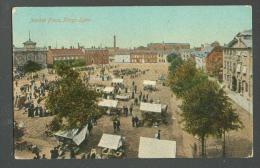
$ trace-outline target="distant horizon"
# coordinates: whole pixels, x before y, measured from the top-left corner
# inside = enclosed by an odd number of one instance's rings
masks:
[[[132,48],[142,46],[146,46],[150,43],[189,43],[191,47],[199,47],[203,44],[210,44],[216,40],[222,45],[229,43],[234,37],[238,33],[243,31],[252,29],[252,7],[243,5],[245,6],[172,6],[120,7],[17,7],[13,8],[13,44],[16,47],[22,47],[24,42],[29,39],[29,30],[32,41],[36,42],[38,47],[45,47],[70,48],[71,45],[77,48],[78,43],[86,48],[97,47],[113,47],[113,36],[116,35],[116,46],[120,48]]]

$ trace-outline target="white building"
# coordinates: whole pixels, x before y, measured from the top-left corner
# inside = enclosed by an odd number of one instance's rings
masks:
[[[185,61],[191,58],[192,56],[192,52],[195,52],[195,49],[183,49],[181,50],[180,51],[180,55],[183,61],[184,60]]]
[[[130,63],[130,54],[125,54],[127,55],[115,55],[114,58],[114,63]]]
[[[209,45],[205,46],[203,46],[205,47],[200,50],[202,51],[195,51],[191,52],[191,55],[194,56],[196,64],[196,68],[198,69],[205,70],[205,65],[206,67],[205,60],[205,59],[209,53],[213,50],[214,47],[213,47]]]

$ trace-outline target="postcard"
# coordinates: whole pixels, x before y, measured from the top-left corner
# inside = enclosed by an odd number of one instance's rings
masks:
[[[53,7],[12,7],[13,49],[13,109],[14,123],[13,130],[15,159],[93,159],[162,158],[244,158],[253,157],[253,92],[252,14],[252,6],[239,5],[235,6],[167,6]]]

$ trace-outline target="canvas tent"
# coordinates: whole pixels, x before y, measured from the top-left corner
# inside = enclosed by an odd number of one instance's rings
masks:
[[[101,100],[98,104],[98,106],[102,107],[115,108],[117,107],[118,101],[119,100],[102,99],[104,100]]]
[[[88,124],[79,131],[79,129],[65,130],[61,130],[55,133],[54,135],[59,138],[62,138],[70,140],[76,144],[77,145],[79,145],[87,138],[85,137],[89,135]]]
[[[140,137],[139,150],[138,154],[138,158],[176,158],[176,141],[164,140],[155,139],[155,138]]]
[[[122,146],[122,137],[120,135],[104,134],[103,134],[98,145],[98,147],[106,148],[116,150]]]
[[[104,88],[103,92],[110,94],[108,93],[113,93],[114,91],[114,87],[108,87],[108,86]]]
[[[155,87],[156,85],[156,81],[146,80],[144,80],[143,83],[144,87],[145,86]]]
[[[140,106],[140,110],[145,112],[149,112],[160,113],[162,112],[162,106],[161,104],[147,103],[141,102]]]
[[[122,84],[123,83],[123,79],[119,78],[114,78],[113,80],[112,78],[112,83],[118,84]]]

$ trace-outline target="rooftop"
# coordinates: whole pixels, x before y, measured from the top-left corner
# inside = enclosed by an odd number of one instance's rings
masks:
[[[84,53],[81,49],[75,49],[71,48],[73,49],[49,49],[49,50],[53,55],[54,56],[69,55],[73,55],[80,56],[82,55],[83,57]]]

